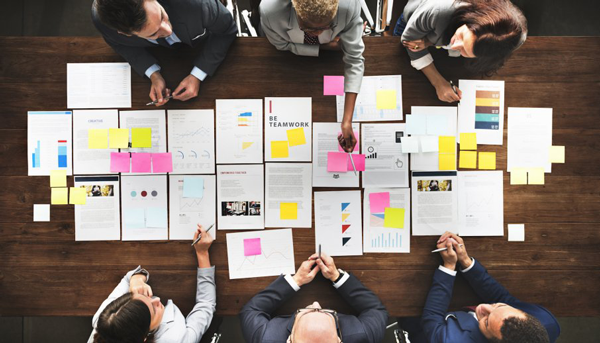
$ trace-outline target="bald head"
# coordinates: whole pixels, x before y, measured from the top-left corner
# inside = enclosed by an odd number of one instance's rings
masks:
[[[335,321],[333,317],[325,313],[311,312],[303,315],[297,320],[294,326],[294,332],[293,343],[306,343],[310,342],[319,343],[335,343],[339,342],[336,330]]]

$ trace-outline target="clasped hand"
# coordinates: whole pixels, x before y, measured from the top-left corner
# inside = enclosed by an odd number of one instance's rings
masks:
[[[300,286],[310,283],[315,277],[319,271],[321,272],[324,277],[334,282],[339,276],[339,272],[334,262],[333,258],[323,253],[322,252],[321,258],[316,254],[311,255],[308,260],[304,261],[298,269],[296,273],[293,277],[294,281]]]
[[[150,78],[152,82],[151,88],[149,96],[152,101],[156,102],[156,106],[161,106],[165,104],[170,100],[168,98],[171,94],[171,90],[166,87],[166,83],[159,71],[153,73]],[[192,75],[189,75],[185,78],[184,78],[172,94],[174,99],[182,101],[186,101],[195,97],[198,95],[200,85],[201,81]]]
[[[463,269],[469,267],[471,263],[471,259],[468,255],[463,239],[456,234],[446,231],[440,238],[437,242],[437,249],[446,247],[447,250],[440,252],[444,263],[444,267],[445,267],[451,270],[456,270],[456,263],[459,262]]]

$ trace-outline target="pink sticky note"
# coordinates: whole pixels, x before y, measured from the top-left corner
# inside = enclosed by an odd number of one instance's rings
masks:
[[[350,173],[350,171],[354,171],[352,164],[352,162],[353,161],[356,168],[356,171],[365,171],[365,155],[363,154],[347,154],[352,156],[352,160],[351,162],[350,157],[349,155],[348,158],[347,169]]]
[[[324,95],[340,95],[340,96],[344,95],[344,76],[324,76]]]
[[[254,238],[250,239],[244,239],[244,256],[249,256],[260,255],[261,253],[261,242],[260,238]]]
[[[389,192],[382,192],[378,193],[369,193],[370,211],[372,213],[384,213],[386,208],[390,207],[390,196]]]
[[[356,142],[355,146],[354,147],[353,151],[357,150],[358,146],[358,139],[356,138],[356,134],[353,132]],[[342,152],[346,152],[345,151],[338,142],[338,151]],[[338,136],[339,136],[343,133],[339,132],[338,131]]]
[[[152,169],[153,173],[159,173],[172,172],[173,168],[172,155],[169,151],[168,153],[152,153]]]
[[[129,153],[123,153],[111,152],[110,171],[113,172],[118,172],[129,173],[130,171],[130,158]]]
[[[153,154],[147,153],[131,153],[131,172],[147,173],[151,173],[151,155]]]
[[[348,154],[344,152],[328,152],[327,163],[327,172],[347,172],[347,164]]]

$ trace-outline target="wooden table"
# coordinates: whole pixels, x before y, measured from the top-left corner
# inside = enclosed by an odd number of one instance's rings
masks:
[[[0,95],[1,101],[0,143],[0,316],[83,316],[92,314],[126,272],[141,264],[152,273],[151,286],[163,299],[172,298],[185,314],[192,308],[195,290],[195,257],[188,243],[171,241],[149,242],[74,242],[74,206],[52,206],[50,223],[32,223],[32,204],[50,202],[49,177],[27,177],[26,134],[27,110],[66,110],[66,62],[113,62],[122,60],[99,38],[56,38],[0,37]],[[494,79],[506,80],[506,107],[553,107],[553,144],[566,146],[566,164],[554,165],[543,186],[510,186],[508,173],[504,173],[505,223],[526,223],[526,241],[522,243],[507,242],[506,237],[466,238],[468,251],[488,268],[490,272],[518,298],[543,305],[559,316],[600,316],[600,218],[600,62],[600,38],[531,37]],[[278,52],[263,38],[243,38],[235,41],[217,74],[202,83],[200,97],[185,103],[171,101],[166,108],[213,109],[217,98],[313,97],[313,121],[335,121],[335,98],[322,96],[322,75],[343,75],[341,52],[324,52],[319,59]],[[391,316],[420,315],[439,257],[430,253],[438,237],[411,237],[411,254],[367,254],[363,256],[336,258],[337,265],[353,273],[381,297]],[[413,69],[397,38],[366,38],[366,75],[402,74],[404,113],[408,113],[411,106],[443,105],[423,75]],[[273,277],[229,281],[224,232],[219,232],[219,239],[211,249],[211,259],[217,269],[218,315],[235,315],[248,300],[272,281]],[[284,314],[318,299],[323,306],[345,312],[351,311],[325,279],[319,276],[280,309]],[[169,86],[173,88],[191,69],[194,50],[180,52],[157,50]],[[296,266],[313,252],[314,231],[310,229],[294,229]],[[473,78],[463,69],[461,59],[445,58],[436,50],[436,65],[448,79]],[[133,109],[145,109],[149,91],[149,80],[132,75]],[[479,303],[464,280],[458,276],[451,308]],[[506,136],[505,146],[482,146],[479,151],[497,151],[497,169],[506,170]]]

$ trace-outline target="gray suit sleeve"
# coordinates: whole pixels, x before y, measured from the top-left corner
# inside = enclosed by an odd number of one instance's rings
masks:
[[[401,38],[402,41],[410,41],[422,39],[426,37],[428,33],[429,33],[435,29],[435,22],[439,12],[439,9],[432,9],[420,9],[415,12],[408,21]],[[411,60],[414,61],[427,55],[430,55],[427,49],[422,50],[417,52],[413,52],[407,49],[408,54]]]
[[[345,64],[345,92],[355,93],[359,93],[364,72],[364,59],[363,54],[365,47],[362,37],[363,25],[361,15],[361,8],[358,1],[352,2],[354,8],[350,9],[348,14],[350,18],[344,29],[340,34],[341,46],[343,53],[343,60]]]
[[[196,303],[191,311],[186,318],[186,332],[181,341],[183,343],[198,343],[209,327],[216,309],[216,295],[215,272],[215,266],[209,268],[198,268],[197,273],[197,284]]]

